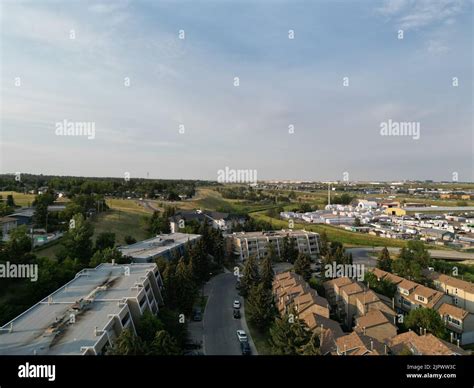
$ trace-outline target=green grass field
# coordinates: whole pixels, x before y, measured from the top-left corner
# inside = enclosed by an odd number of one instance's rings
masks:
[[[150,214],[151,211],[138,204],[136,200],[130,199],[115,199],[109,198],[105,201],[109,207],[114,210],[130,213],[146,214]]]
[[[111,210],[107,212],[99,214],[93,223],[94,227],[94,240],[101,232],[111,232],[116,234],[116,244],[121,245],[125,244],[124,237],[128,235],[132,236],[138,241],[145,239],[148,237],[143,224],[143,216],[149,213],[130,212],[115,210]]]
[[[7,191],[0,191],[0,195],[2,195],[3,199],[6,199],[8,195],[12,194],[16,205],[25,207],[26,206],[31,206],[35,198],[35,195],[31,194],[26,194],[17,192]]]

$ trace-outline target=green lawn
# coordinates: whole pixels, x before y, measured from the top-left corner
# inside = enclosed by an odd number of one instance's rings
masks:
[[[130,199],[117,199],[109,198],[105,201],[109,207],[114,210],[130,213],[146,214],[150,214],[150,211],[146,209],[137,203],[136,200]]]
[[[271,347],[268,341],[269,337],[269,334],[265,333],[265,334],[260,333],[249,321],[247,321],[247,325],[249,329],[250,333],[250,335],[257,349],[259,355],[271,355],[272,353]]]

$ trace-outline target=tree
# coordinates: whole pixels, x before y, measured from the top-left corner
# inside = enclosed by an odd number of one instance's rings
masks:
[[[115,245],[115,237],[116,239],[115,233],[109,232],[102,232],[97,236],[95,244],[95,250],[103,250],[107,248],[113,248]]]
[[[277,318],[270,330],[270,339],[269,341],[271,345],[273,353],[277,355],[297,355],[302,346],[307,344],[311,335],[304,321],[298,319],[292,314],[287,313],[281,318]]]
[[[92,254],[92,238],[94,231],[92,224],[84,219],[83,214],[77,214],[73,217],[74,223],[74,227],[69,229],[69,230],[65,235],[63,239],[63,245],[65,249],[65,256],[73,259],[77,259],[82,265],[88,265]]]
[[[151,343],[155,338],[155,334],[160,331],[164,329],[164,325],[162,321],[157,317],[149,311],[146,311],[140,318],[136,328],[137,332],[141,339],[147,343]]]
[[[321,355],[320,346],[320,338],[321,332],[318,328],[311,336],[311,337],[307,343],[303,345],[298,349],[298,353],[302,355]]]
[[[122,264],[126,262],[126,260],[118,249],[114,248],[105,248],[104,250],[100,250],[95,252],[90,261],[88,266],[95,267],[102,263],[109,263],[114,262],[118,264]]]
[[[240,294],[245,297],[247,297],[252,287],[258,284],[259,280],[260,280],[257,260],[255,256],[250,256],[247,260],[244,266],[242,276],[240,282]]]
[[[359,217],[356,217],[354,220],[353,226],[356,227],[360,227],[362,225],[361,221]]]
[[[310,258],[308,255],[304,253],[300,253],[297,259],[294,264],[293,268],[294,272],[300,275],[308,282],[312,275],[311,262]]]
[[[128,235],[124,237],[124,240],[127,245],[131,245],[137,242],[137,241],[133,236],[129,235]]]
[[[126,328],[117,338],[112,347],[107,350],[107,355],[146,355],[146,347],[142,340],[130,329]]]
[[[387,247],[384,247],[378,256],[377,267],[378,268],[385,271],[390,272],[392,271],[392,260],[391,260],[389,251],[388,251]]]
[[[378,280],[375,274],[371,272],[366,272],[364,278],[365,283],[372,289],[377,293],[381,294],[388,297],[390,299],[394,297],[397,290],[397,286],[389,280],[383,279]]]
[[[260,267],[261,281],[265,288],[270,290],[272,289],[272,285],[274,278],[274,273],[272,265],[272,261],[270,255],[271,254],[267,254],[261,261]]]
[[[184,258],[181,258],[178,263],[176,267],[176,288],[177,306],[181,312],[187,315],[191,313],[195,300],[197,296],[197,289],[194,282],[193,278],[185,261]]]
[[[265,332],[273,320],[275,313],[273,301],[273,297],[271,289],[265,287],[265,286],[262,282],[256,286],[254,285],[251,289],[246,304],[246,312],[248,320],[261,332]]]
[[[283,238],[282,243],[282,256],[283,260],[293,264],[297,258],[298,254],[298,248],[297,250],[295,239],[287,235]]]
[[[423,331],[425,329],[429,332],[441,339],[447,339],[447,332],[444,324],[442,319],[438,313],[434,309],[426,308],[418,308],[410,311],[406,317],[404,323],[407,328],[419,333],[420,327]]]
[[[329,252],[329,241],[327,235],[327,234],[324,230],[320,235],[320,253],[322,256],[326,256]]]
[[[8,207],[12,207],[12,208],[16,206],[15,203],[13,195],[9,194],[7,196],[6,204]]]
[[[165,355],[167,356],[172,355],[181,355],[182,353],[179,348],[176,341],[166,330],[161,330],[156,332],[154,339],[151,344],[150,349],[150,355]]]

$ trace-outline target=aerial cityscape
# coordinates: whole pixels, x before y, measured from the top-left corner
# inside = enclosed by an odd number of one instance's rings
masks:
[[[205,362],[219,362],[222,368],[256,367],[260,361],[290,370],[301,365],[327,371],[347,370],[347,378],[359,368],[391,368],[395,380],[410,385],[473,382],[468,366],[474,354],[474,174],[472,0],[294,1],[74,1],[1,1],[0,227],[0,371],[0,387],[27,383],[66,384],[65,376],[88,364],[104,371],[99,378],[111,383],[111,371],[159,362],[192,365],[189,375],[204,374]]]

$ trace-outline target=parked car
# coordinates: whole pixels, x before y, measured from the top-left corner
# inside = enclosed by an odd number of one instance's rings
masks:
[[[240,309],[240,307],[241,305],[239,300],[234,300],[233,304],[233,308],[236,309]]]
[[[251,355],[251,350],[250,346],[248,342],[242,342],[240,343],[242,355]]]
[[[202,315],[201,308],[198,307],[194,309],[193,320],[196,321],[201,321],[202,319]]]
[[[244,330],[237,330],[237,336],[240,342],[248,342],[248,338]]]
[[[236,319],[240,319],[241,317],[240,310],[236,309],[234,309],[233,312],[233,317]]]

